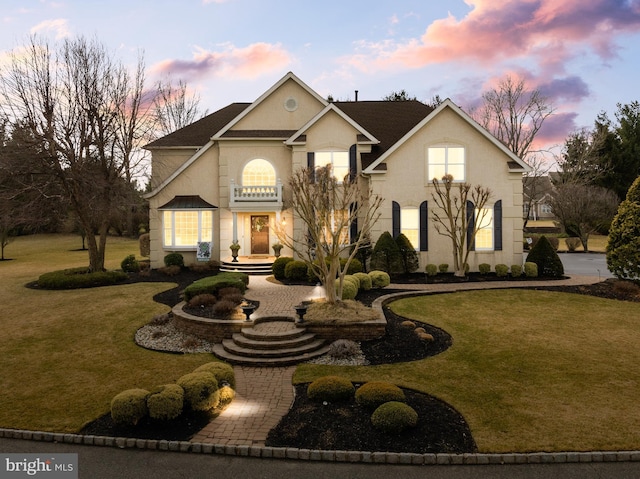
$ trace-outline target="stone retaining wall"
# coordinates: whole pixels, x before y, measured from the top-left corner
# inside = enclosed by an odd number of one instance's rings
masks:
[[[175,326],[183,332],[194,335],[212,342],[220,343],[224,339],[230,339],[234,333],[239,333],[243,328],[253,326],[253,321],[235,320],[213,319],[192,315],[183,311],[183,307],[186,303],[182,302],[173,307],[172,312],[173,313]]]

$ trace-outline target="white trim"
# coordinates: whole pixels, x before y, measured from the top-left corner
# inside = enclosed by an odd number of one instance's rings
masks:
[[[296,76],[293,72],[289,72],[269,89],[265,92],[247,108],[216,133],[212,136],[212,140],[221,139],[222,135],[248,115],[260,104],[268,97],[290,79],[295,82],[317,100],[325,107],[328,103],[328,102]]]
[[[434,110],[383,154],[362,172],[366,174],[384,173],[384,171],[374,171],[377,166],[386,160],[409,139],[442,112],[445,108],[449,108],[493,144],[514,162],[521,166],[523,172],[528,172],[532,170],[524,161],[519,158],[502,143],[476,122],[466,113],[448,98]]]

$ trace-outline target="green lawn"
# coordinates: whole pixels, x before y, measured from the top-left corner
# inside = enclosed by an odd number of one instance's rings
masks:
[[[3,366],[0,370],[0,382],[3,388],[0,427],[69,432],[76,432],[87,422],[108,411],[111,398],[122,390],[134,387],[148,388],[175,381],[178,377],[211,360],[211,355],[177,355],[147,351],[135,345],[133,337],[137,329],[157,314],[167,311],[167,307],[154,302],[151,296],[174,286],[170,283],[146,283],[67,291],[39,291],[25,288],[25,284],[36,279],[44,272],[88,264],[87,251],[74,251],[82,245],[79,237],[52,235],[39,235],[18,238],[6,248],[5,256],[13,260],[0,262],[0,301],[4,306],[0,324],[0,354]],[[138,254],[138,241],[110,237],[107,248],[107,268],[118,268],[121,260],[129,254]]]
[[[303,383],[326,373],[342,374],[358,381],[381,379],[432,394],[446,401],[462,413],[469,423],[480,450],[487,452],[638,449],[640,445],[640,409],[637,404],[640,381],[640,305],[562,293],[516,290],[499,290],[436,295],[402,300],[392,303],[392,309],[398,314],[443,328],[453,336],[453,346],[442,355],[414,362],[380,366],[351,368],[304,365],[298,368],[294,381]]]

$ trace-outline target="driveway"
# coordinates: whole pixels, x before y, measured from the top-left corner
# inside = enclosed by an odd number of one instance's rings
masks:
[[[570,275],[578,275],[600,277],[602,280],[615,277],[607,268],[605,253],[558,253],[564,267],[565,274]]]

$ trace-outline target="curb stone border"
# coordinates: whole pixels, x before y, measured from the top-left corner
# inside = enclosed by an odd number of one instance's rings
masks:
[[[14,439],[128,449],[138,449],[203,454],[209,454],[291,460],[402,465],[490,465],[611,462],[640,462],[640,451],[619,451],[561,452],[503,453],[428,454],[329,450],[314,450],[283,447],[218,445],[184,441],[153,440],[130,438],[73,434],[0,428],[0,438]]]

